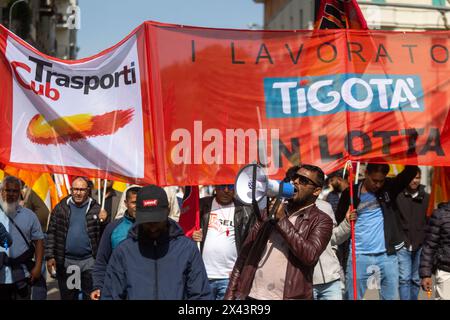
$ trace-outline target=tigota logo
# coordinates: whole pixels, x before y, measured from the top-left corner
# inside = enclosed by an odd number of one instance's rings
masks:
[[[264,89],[266,105],[266,113],[268,118],[280,118],[314,116],[337,113],[342,111],[365,112],[387,112],[399,110],[406,111],[424,111],[423,96],[423,90],[420,77],[412,75],[386,75],[364,74],[343,74],[326,76],[293,78],[264,78]]]
[[[122,70],[112,73],[107,73],[100,76],[94,75],[88,75],[84,76],[78,75],[70,75],[60,72],[53,71],[53,64],[49,62],[30,56],[29,59],[33,64],[33,68],[25,63],[17,61],[11,61],[12,70],[19,85],[28,90],[32,90],[35,94],[47,97],[52,100],[57,101],[60,97],[60,90],[51,86],[52,82],[57,86],[63,88],[69,88],[79,90],[83,90],[83,94],[87,95],[92,91],[99,89],[108,89],[114,87],[118,87],[122,84],[129,85],[136,83],[135,63],[131,62],[129,66],[125,65]],[[24,80],[19,73],[19,68],[35,76],[29,83]]]

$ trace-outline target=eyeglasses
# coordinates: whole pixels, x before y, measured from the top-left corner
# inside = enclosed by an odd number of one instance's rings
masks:
[[[20,193],[20,189],[4,189],[1,191],[4,191],[6,193]]]
[[[299,184],[306,186],[307,185],[312,185],[318,187],[320,186],[315,182],[309,178],[305,176],[299,174],[295,174],[292,179],[292,181],[296,181],[298,178]]]
[[[84,193],[88,191],[88,188],[71,188],[72,193]]]
[[[227,189],[231,191],[234,190],[234,184],[227,184],[223,185],[219,185],[215,187],[218,189],[223,190],[227,188]]]

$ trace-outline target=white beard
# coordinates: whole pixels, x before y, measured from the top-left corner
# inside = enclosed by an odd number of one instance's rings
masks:
[[[19,203],[18,201],[11,203],[9,203],[5,201],[0,197],[0,205],[5,213],[8,215],[15,213],[19,205]]]

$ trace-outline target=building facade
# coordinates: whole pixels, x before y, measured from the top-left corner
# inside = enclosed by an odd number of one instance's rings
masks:
[[[370,29],[409,31],[440,30],[450,29],[450,1],[445,0],[360,0],[358,2]],[[315,5],[315,0],[254,0],[255,2],[264,4],[264,28],[274,30],[309,29],[313,28]]]
[[[51,56],[63,59],[76,59],[78,49],[77,44],[77,27],[74,18],[79,13],[78,0],[0,0],[0,22],[9,29],[40,51]]]

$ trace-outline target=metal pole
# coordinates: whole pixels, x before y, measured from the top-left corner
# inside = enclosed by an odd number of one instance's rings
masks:
[[[9,27],[10,31],[12,31],[11,28],[12,18],[12,14],[13,8],[17,3],[24,2],[28,3],[27,0],[18,0],[14,2],[11,6],[9,10]]]

